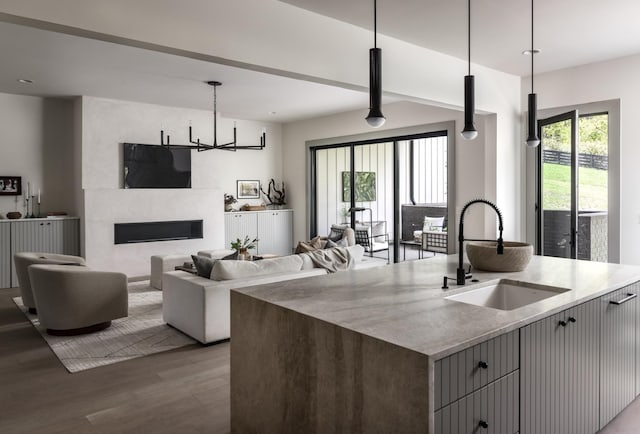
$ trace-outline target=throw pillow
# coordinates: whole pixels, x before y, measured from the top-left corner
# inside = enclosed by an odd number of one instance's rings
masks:
[[[423,232],[432,231],[437,231],[441,232],[443,227],[444,221],[444,217],[434,217],[424,216]]]
[[[327,238],[332,241],[336,241],[342,238],[345,230],[346,230],[346,226],[340,225],[332,225],[330,233]]]
[[[211,277],[212,280],[227,280],[242,279],[273,274],[293,272],[301,270],[303,263],[302,258],[296,254],[272,259],[266,259],[259,261],[219,261],[214,265]]]
[[[328,239],[326,244],[325,245],[324,249],[328,249],[332,248],[337,247],[338,244],[330,239]]]
[[[372,237],[380,236],[385,234],[386,224],[386,222],[382,221],[373,224],[371,232]]]
[[[348,245],[348,241],[346,237],[343,237],[343,238],[335,242],[337,248],[338,247],[347,247]]]
[[[295,253],[303,253],[320,249],[324,248],[326,241],[322,240],[320,236],[316,236],[311,240],[307,242],[302,241],[298,243],[296,248]]]
[[[211,272],[214,265],[217,260],[202,256],[192,255],[191,256],[196,269],[197,275],[203,277],[210,278]]]
[[[328,249],[336,247],[347,247],[348,243],[346,238],[342,238],[336,241],[328,240],[324,247],[324,249]]]
[[[236,250],[235,249],[234,253],[228,255],[221,258],[221,260],[237,260],[239,252]]]

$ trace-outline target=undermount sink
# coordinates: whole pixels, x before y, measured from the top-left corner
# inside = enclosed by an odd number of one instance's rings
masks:
[[[500,280],[488,282],[484,285],[480,287],[476,287],[464,292],[446,297],[446,299],[479,306],[508,311],[516,309],[560,294],[567,291],[567,289],[516,281],[508,279],[500,279]]]

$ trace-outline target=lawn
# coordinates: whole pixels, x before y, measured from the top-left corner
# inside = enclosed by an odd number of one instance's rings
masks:
[[[543,209],[549,210],[570,209],[570,166],[566,166],[557,164],[544,163]],[[590,168],[585,168],[581,167],[578,172],[579,198],[578,206],[580,210],[607,210],[607,183],[608,171]]]

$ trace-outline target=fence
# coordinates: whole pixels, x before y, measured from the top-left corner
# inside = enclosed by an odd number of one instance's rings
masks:
[[[578,154],[578,162],[580,167],[593,168],[603,170],[608,170],[608,156],[604,155],[582,154]],[[543,159],[544,163],[548,163],[564,165],[571,165],[571,153],[551,150],[543,150]]]

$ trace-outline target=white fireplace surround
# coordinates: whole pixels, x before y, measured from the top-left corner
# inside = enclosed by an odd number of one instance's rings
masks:
[[[88,266],[101,270],[118,270],[132,277],[149,276],[150,259],[151,255],[174,254],[188,254],[207,249],[220,249],[224,247],[224,217],[223,192],[216,189],[98,189],[84,191],[85,213],[84,219],[85,231],[85,253]],[[198,220],[203,219],[203,239],[161,241],[129,244],[114,244],[114,223],[147,222],[173,220]]]

